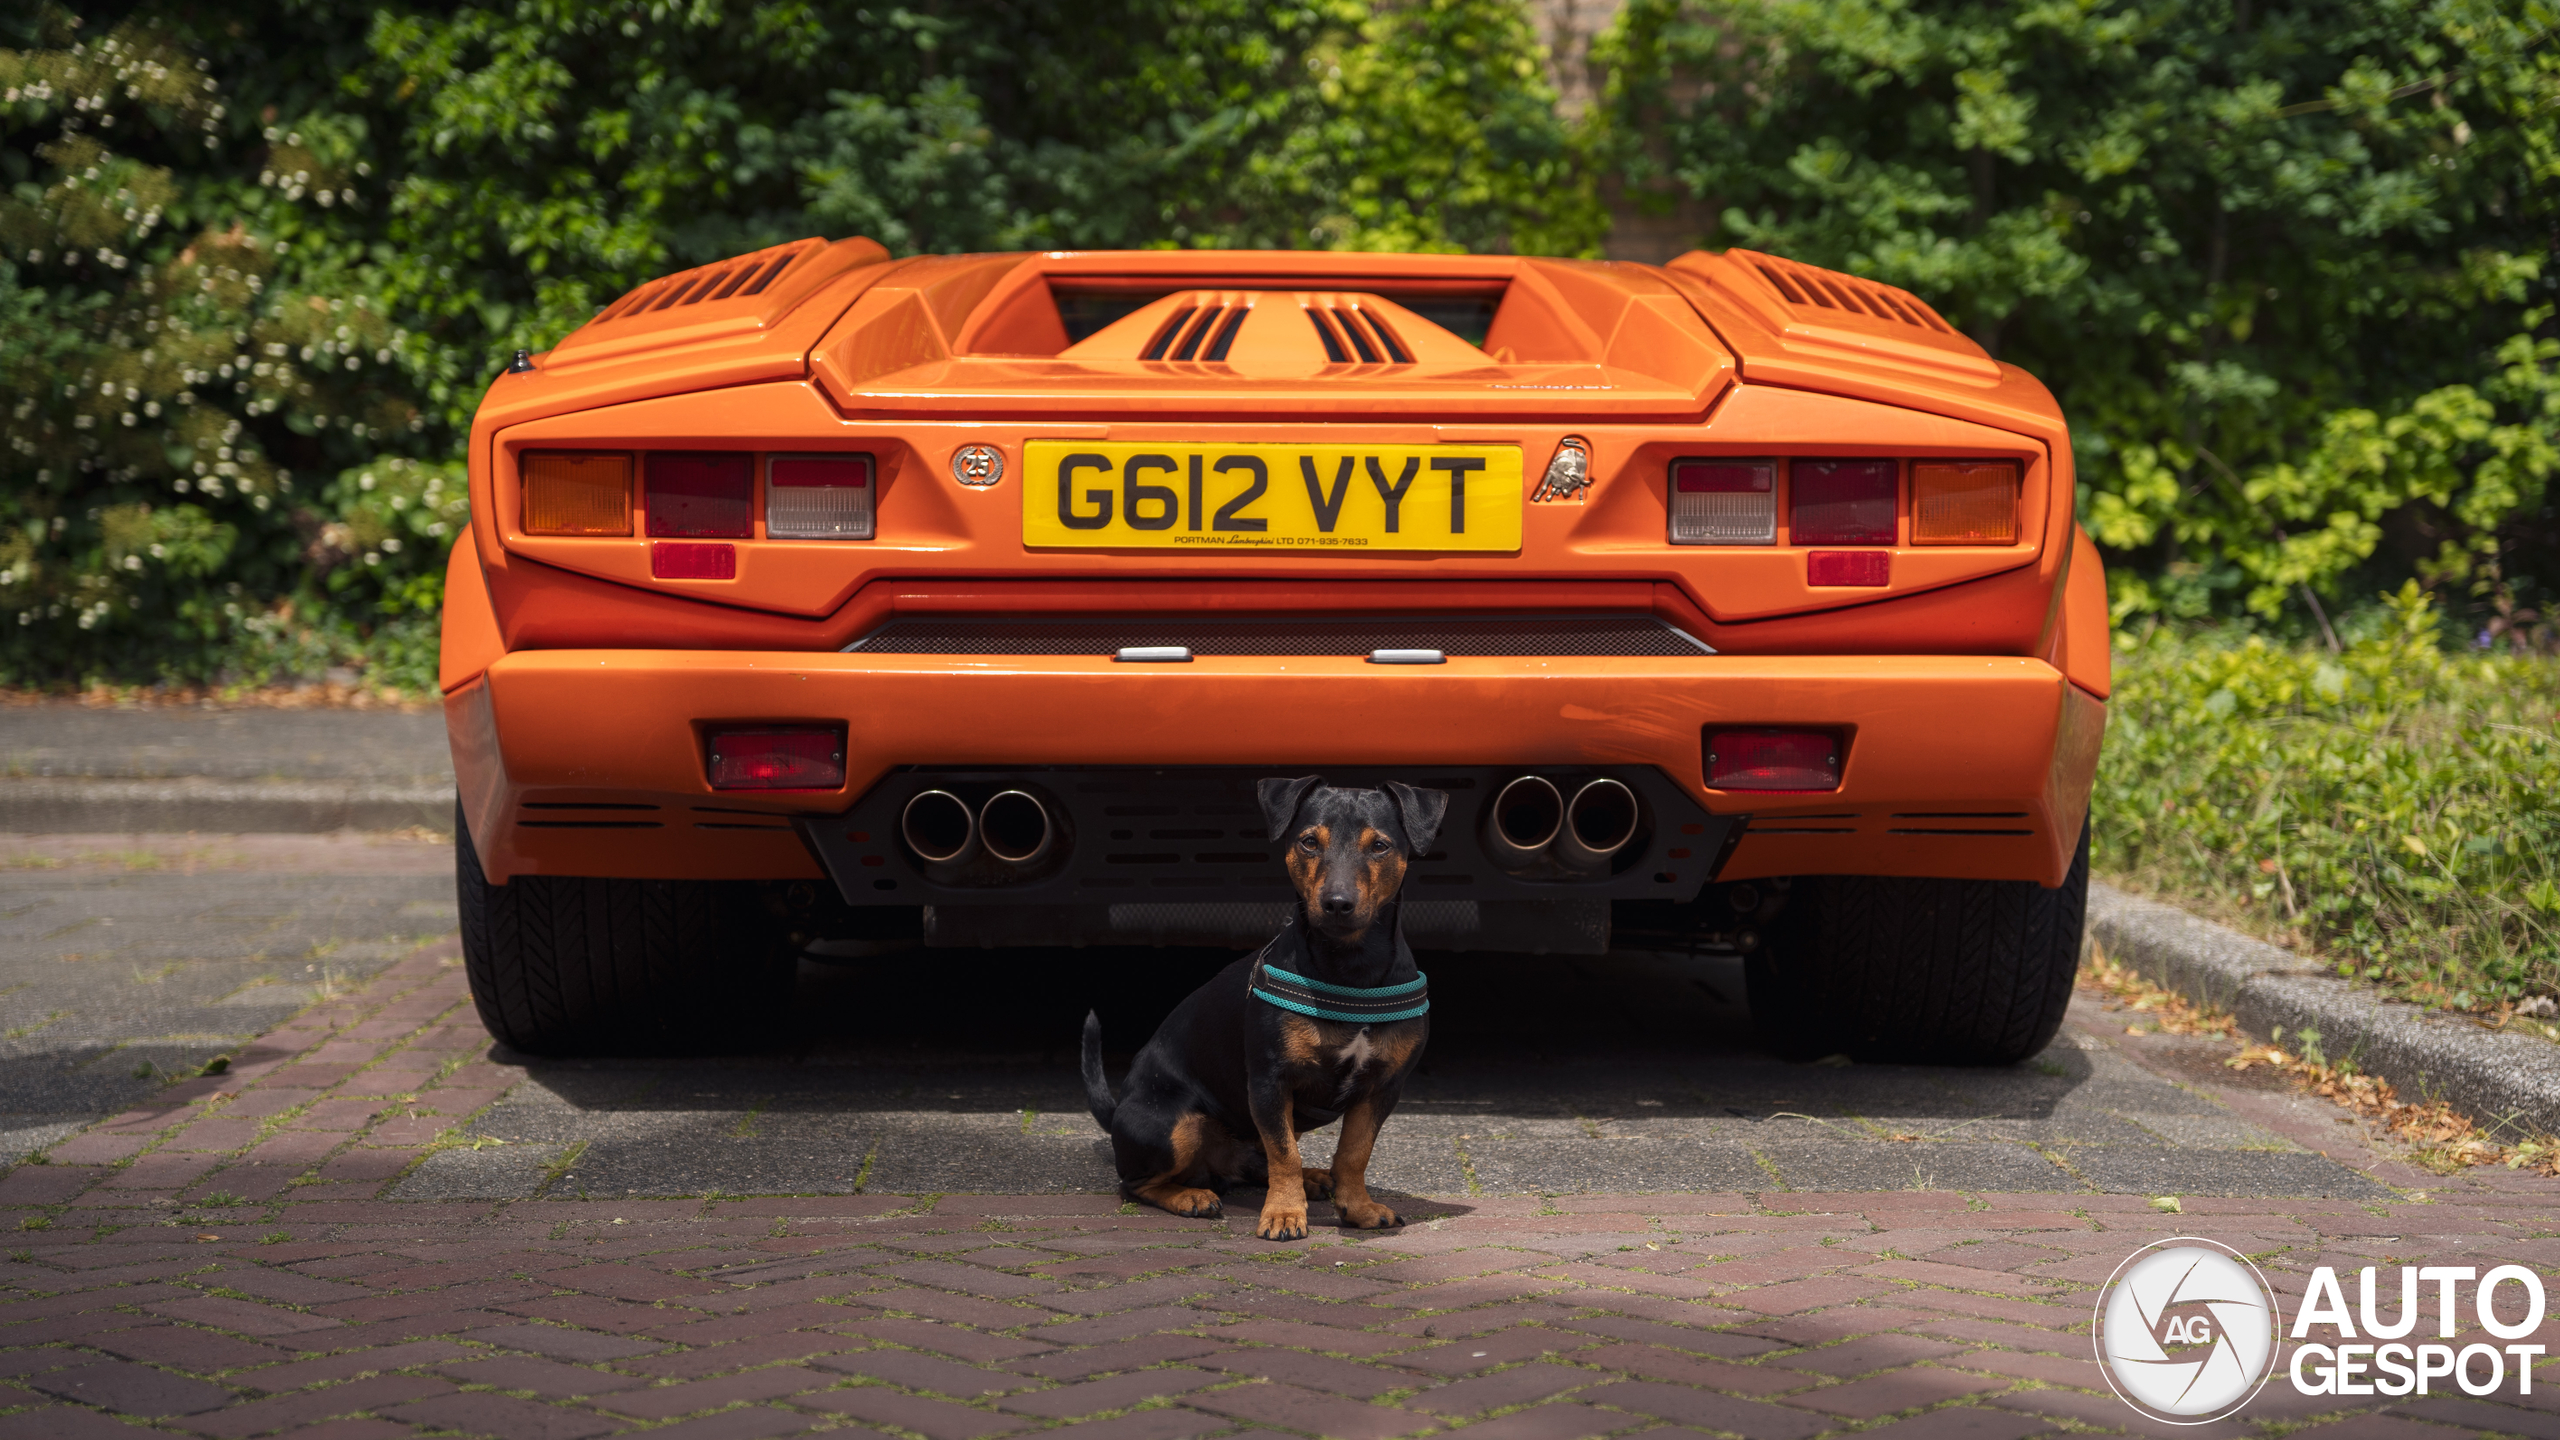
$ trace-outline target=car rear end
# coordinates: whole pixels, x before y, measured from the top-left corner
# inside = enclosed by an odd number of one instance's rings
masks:
[[[2068,437],[2048,396],[1900,291],[1739,251],[1656,267],[1485,257],[1117,253],[888,259],[866,242],[804,242],[646,285],[490,392],[472,436],[473,530],[452,561],[443,677],[470,846],[487,889],[608,879],[752,885],[796,945],[1256,944],[1289,902],[1251,793],[1262,775],[1322,773],[1339,785],[1395,777],[1453,793],[1447,838],[1408,881],[1406,926],[1423,946],[1592,953],[1625,942],[1768,951],[1799,876],[1905,877],[2050,889],[2072,883],[2104,711],[2107,650],[2098,564],[2072,523]]]

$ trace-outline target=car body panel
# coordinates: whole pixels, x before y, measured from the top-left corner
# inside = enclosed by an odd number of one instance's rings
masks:
[[[2111,676],[2105,582],[2096,550],[2073,522],[2069,431],[2042,385],[1990,357],[1907,293],[1749,252],[1691,254],[1662,267],[1505,257],[1151,251],[891,259],[870,242],[802,242],[651,283],[489,391],[471,434],[473,521],[450,561],[442,677],[464,809],[491,880],[539,874],[806,880],[821,874],[791,819],[842,813],[882,774],[913,766],[1649,764],[1714,815],[1751,817],[1716,874],[1723,881],[1822,872],[2062,880],[2085,816]],[[1588,455],[1588,488],[1525,502],[1516,552],[1193,551],[1025,542],[1024,449],[1042,439],[1129,446],[1517,447],[1529,484],[1576,443]],[[882,626],[919,617],[1511,617],[1640,616],[1698,639],[1712,655],[1465,655],[1411,670],[1329,655],[1204,655],[1178,669],[1120,665],[1103,655],[843,653]],[[764,533],[762,488],[727,579],[659,577],[642,486],[629,537],[526,534],[522,457],[543,450],[866,453],[875,459],[876,530],[867,541],[779,541]],[[2014,461],[2019,477],[2015,544],[1915,545],[1903,503],[1883,585],[1819,585],[1785,524],[1796,462],[1864,459]],[[708,727],[772,722],[847,725],[846,786],[827,792],[715,792],[704,771]],[[1686,457],[1767,459],[1778,476],[1775,544],[1674,546],[1665,533],[1670,463]],[[1717,724],[1822,727],[1848,745],[1837,791],[1788,797],[1708,788],[1701,734]],[[1322,316],[1356,312],[1411,363],[1334,359]],[[1149,347],[1207,335],[1224,314],[1224,359],[1148,360]],[[716,293],[780,255],[787,287],[755,296]],[[963,448],[991,447],[1008,472],[992,484],[961,483]]]

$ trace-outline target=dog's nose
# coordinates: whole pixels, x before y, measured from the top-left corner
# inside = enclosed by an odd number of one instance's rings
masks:
[[[1347,892],[1328,892],[1322,896],[1322,904],[1325,912],[1329,914],[1348,914],[1354,911],[1356,904],[1354,896]]]

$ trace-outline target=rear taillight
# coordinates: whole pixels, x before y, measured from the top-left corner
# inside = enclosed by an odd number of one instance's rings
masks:
[[[766,532],[769,538],[848,540],[871,539],[874,532],[874,481],[871,456],[858,455],[776,455],[768,460],[766,483]]]
[[[1771,545],[1775,543],[1776,493],[1774,461],[1674,460],[1669,469],[1669,542],[1684,545]]]
[[[522,526],[528,535],[573,536],[627,536],[631,535],[632,463],[628,454],[557,452],[528,452],[522,459]]]
[[[714,730],[707,736],[707,771],[711,788],[726,790],[834,790],[844,786],[844,730],[832,727],[760,727]]]
[[[2004,545],[2016,543],[2021,469],[2014,461],[1919,461],[1912,468],[1912,544],[1917,545]]]
[[[1898,462],[1893,460],[1799,460],[1790,463],[1790,540],[1793,545],[1894,545],[1897,541]]]
[[[1837,790],[1840,781],[1842,748],[1837,736],[1821,731],[1773,729],[1710,729],[1704,732],[1705,770],[1709,788],[1769,792],[1819,792]]]
[[[752,458],[746,453],[663,452],[647,456],[647,490],[648,532],[650,536],[744,538],[752,534],[753,474]]]

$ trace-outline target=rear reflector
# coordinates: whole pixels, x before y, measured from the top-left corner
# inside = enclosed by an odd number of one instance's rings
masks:
[[[768,461],[766,492],[766,532],[769,538],[846,540],[871,539],[874,533],[873,461],[867,454],[777,455]]]
[[[628,455],[530,451],[522,459],[522,526],[528,535],[627,536],[631,534],[631,460]]]
[[[752,457],[743,453],[701,453],[667,452],[647,456],[648,532],[651,536],[745,538],[752,534]]]
[[[1837,790],[1841,776],[1839,739],[1827,732],[1767,729],[1709,729],[1704,734],[1705,766],[1708,787],[1727,790],[1819,792]]]
[[[1808,584],[1812,586],[1853,587],[1880,587],[1889,585],[1891,553],[1887,551],[1870,550],[1866,551],[1814,551],[1808,555]]]
[[[660,579],[731,580],[736,577],[736,548],[731,544],[661,543],[651,546],[652,576]]]
[[[1669,542],[1687,545],[1771,545],[1775,543],[1775,463],[1770,461],[1717,461],[1692,459],[1673,461],[1670,467]]]
[[[1916,545],[2008,545],[2017,542],[2020,472],[2016,462],[1952,462],[1922,461],[1913,464],[1913,520],[1911,542]]]
[[[832,728],[776,727],[716,730],[708,736],[707,767],[711,788],[727,790],[834,790],[844,786],[844,730]]]
[[[1889,460],[1794,460],[1790,466],[1790,543],[1796,545],[1891,545],[1897,543],[1896,522],[1898,462]]]

